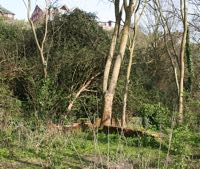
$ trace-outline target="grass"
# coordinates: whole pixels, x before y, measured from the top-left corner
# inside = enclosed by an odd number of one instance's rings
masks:
[[[157,142],[151,138],[125,138],[117,134],[111,134],[107,135],[103,133],[97,133],[92,131],[71,133],[63,134],[65,133],[53,133],[44,128],[43,130],[37,131],[33,131],[27,127],[21,127],[7,130],[1,132],[0,139],[1,146],[0,147],[0,168],[6,169],[9,168],[54,168],[58,169],[63,168],[63,169],[70,168],[106,168],[109,166],[125,165],[127,169],[132,167],[137,168],[163,168],[165,161],[167,151]],[[181,168],[188,166],[186,163],[189,159],[176,155],[172,155],[170,161],[168,168]],[[198,166],[198,162],[194,161],[191,165]]]

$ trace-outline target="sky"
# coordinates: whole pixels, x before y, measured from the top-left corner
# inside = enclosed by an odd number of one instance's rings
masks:
[[[96,13],[100,21],[106,22],[110,20],[114,21],[114,8],[112,4],[106,0],[58,0],[58,4],[62,5],[63,4],[64,4],[69,7],[68,8],[72,9],[76,7],[85,11],[90,12]],[[0,0],[0,5],[14,13],[15,13],[15,18],[21,20],[26,19],[26,10],[23,0]],[[32,8],[33,10],[36,4],[37,4],[42,8],[44,8],[45,0],[32,0]],[[28,0],[24,0],[26,1]]]

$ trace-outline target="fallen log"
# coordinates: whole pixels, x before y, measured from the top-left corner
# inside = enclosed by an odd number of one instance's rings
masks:
[[[128,128],[124,128],[117,126],[103,126],[101,129],[97,124],[86,121],[82,121],[78,123],[74,123],[67,125],[56,125],[52,123],[51,124],[49,129],[53,131],[57,131],[65,133],[70,132],[74,132],[90,130],[94,130],[98,129],[99,132],[102,132],[106,134],[119,134],[124,136],[125,137],[140,137],[147,136],[159,139],[160,140],[161,140],[165,137],[164,136],[162,133],[156,132],[149,132],[145,130],[133,129]]]
[[[150,136],[156,138],[162,138],[165,136],[161,133],[155,133],[157,132],[151,133],[145,130],[137,130],[139,129],[135,130],[137,129],[134,130],[129,128],[125,128],[113,126],[103,126],[102,130],[99,131],[102,131],[107,134],[121,134],[126,137],[135,137]]]

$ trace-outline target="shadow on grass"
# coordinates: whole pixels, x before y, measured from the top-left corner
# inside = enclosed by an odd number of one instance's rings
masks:
[[[24,160],[16,157],[11,157],[13,158],[9,157],[11,158],[4,158],[4,160],[2,161],[0,161],[0,168],[5,169],[16,169],[20,168],[21,169],[29,167],[33,169],[36,168],[49,168],[47,167],[46,166],[41,164],[35,160],[35,162],[32,162],[25,159]]]
[[[43,165],[36,162],[31,162],[27,160],[17,159],[19,158],[14,158],[11,160],[13,160],[20,163],[24,164],[30,167],[38,167],[47,169],[49,167],[44,165]]]
[[[94,156],[79,156],[76,154],[66,154],[69,159],[70,157],[70,160],[69,161],[64,163],[66,167],[67,166],[70,167],[74,169],[81,169],[85,167],[89,167],[89,166],[93,168],[94,168],[95,165],[98,168],[106,168],[106,166],[100,163],[100,162],[99,158],[94,158]]]
[[[109,134],[104,132],[100,131],[98,131],[97,136],[98,142],[105,144],[109,143],[108,142],[108,136],[109,138],[109,142],[113,144],[116,144],[120,141],[124,146],[133,147],[142,147],[146,148],[150,147],[154,149],[159,149],[163,151],[163,152],[167,152],[168,148],[168,145],[164,144],[165,143],[160,143],[157,139],[152,136],[144,135],[131,135],[127,137],[126,137],[122,134],[120,132],[112,133]],[[92,132],[91,134],[88,134],[87,139],[88,140],[92,141],[94,140]]]

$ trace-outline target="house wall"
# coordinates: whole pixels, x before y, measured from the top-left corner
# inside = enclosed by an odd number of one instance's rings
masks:
[[[14,14],[1,13],[0,11],[0,17],[4,18],[5,19],[14,19]]]
[[[37,6],[33,12],[31,18],[32,21],[35,22],[39,21],[43,19],[44,15],[43,11]]]

